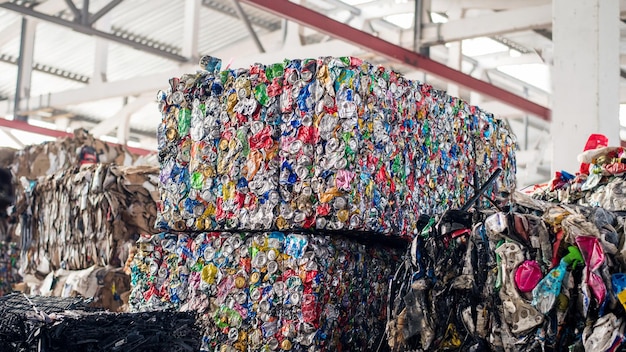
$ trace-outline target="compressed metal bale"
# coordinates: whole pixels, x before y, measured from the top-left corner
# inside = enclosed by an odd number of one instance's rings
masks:
[[[401,74],[349,57],[292,60],[270,65],[257,64],[245,69],[220,70],[220,60],[205,56],[201,61],[202,71],[171,79],[169,90],[158,92],[159,108],[163,118],[157,132],[161,175],[161,197],[157,227],[173,231],[252,230],[293,230],[304,229],[373,232],[409,238],[416,233],[419,214],[441,214],[445,209],[461,207],[475,192],[470,183],[486,179],[498,168],[504,169],[497,186],[490,193],[515,188],[515,139],[504,123],[487,112],[425,84],[405,79]]]
[[[382,342],[387,317],[386,306],[389,279],[393,274],[399,253],[398,249],[373,244],[365,245],[351,239],[298,233],[269,232],[261,233],[214,233],[182,234],[164,233],[140,240],[140,248],[133,261],[131,280],[132,290],[129,302],[132,311],[177,309],[183,311],[192,310],[201,313],[204,331],[203,350],[216,350],[232,348],[237,350],[277,348],[288,350],[372,350]]]

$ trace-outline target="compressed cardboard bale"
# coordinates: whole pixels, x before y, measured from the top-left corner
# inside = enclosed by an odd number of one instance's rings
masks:
[[[26,190],[25,197],[18,200],[16,207],[19,221],[18,228],[22,240],[21,247],[22,252],[20,270],[24,273],[32,274],[38,272],[45,274],[58,269],[75,270],[85,269],[93,265],[122,267],[127,259],[129,250],[142,233],[157,233],[152,226],[156,218],[157,183],[158,173],[156,168],[147,166],[127,167],[108,164],[91,164],[76,168],[63,170],[36,181],[28,181],[22,178]]]
[[[394,272],[400,250],[375,244],[365,245],[352,239],[297,233],[270,232],[260,233],[214,233],[180,234],[164,233],[140,240],[140,248],[133,261],[131,283],[133,288],[129,300],[131,311],[162,310],[174,309],[200,312],[204,335],[202,350],[210,351],[234,348],[238,350],[261,350],[265,348],[281,348],[287,350],[373,350],[382,342],[386,321],[386,301],[389,280]]]
[[[74,167],[84,162],[92,163],[97,162],[129,166],[134,164],[138,157],[130,152],[122,145],[112,145],[95,138],[83,129],[77,129],[72,136],[58,139],[40,144],[26,146],[24,149],[17,151],[11,164],[11,168],[16,179],[24,176],[28,179],[35,179],[41,176],[51,175],[57,171]]]
[[[485,180],[498,168],[503,170],[495,187],[488,192],[491,196],[499,190],[513,190],[515,183],[515,140],[505,123],[479,108],[425,84],[408,80],[396,72],[349,57],[291,60],[269,65],[256,64],[248,68],[220,70],[220,60],[205,56],[201,61],[202,71],[171,79],[169,90],[157,93],[162,120],[158,129],[161,197],[157,227],[173,231],[250,230],[303,230],[372,232],[408,238],[416,234],[419,215],[441,214],[445,209],[461,207],[475,192],[470,184]]]

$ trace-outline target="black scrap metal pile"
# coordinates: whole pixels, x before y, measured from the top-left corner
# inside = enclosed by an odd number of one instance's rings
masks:
[[[90,306],[90,301],[79,298],[41,297],[28,297],[22,294],[12,294],[0,298],[0,352],[53,351],[198,351],[202,335],[196,327],[196,318],[193,313],[173,312],[113,313],[96,310]]]

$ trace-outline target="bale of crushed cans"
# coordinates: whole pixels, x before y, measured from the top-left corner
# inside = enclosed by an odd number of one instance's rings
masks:
[[[91,308],[89,302],[79,298],[67,298],[26,296],[19,293],[0,298],[0,350],[4,352],[49,351],[164,351],[199,351],[201,337],[194,313],[185,312],[107,313]]]
[[[390,317],[387,334],[391,351],[415,350],[420,351],[452,350],[467,351],[614,351],[625,349],[626,303],[626,238],[624,232],[624,212],[612,212],[602,208],[548,203],[533,199],[521,193],[514,193],[501,211],[447,212],[436,222],[430,222],[413,241],[406,265],[400,267],[391,286]]]
[[[145,166],[131,166],[127,167],[110,164],[90,164],[59,171],[35,181],[21,178],[25,192],[18,200],[15,207],[21,243],[21,255],[20,272],[27,274],[39,273],[44,275],[57,269],[76,270],[85,269],[94,265],[120,267],[125,263],[129,254],[129,250],[142,233],[156,233],[153,226],[156,216],[156,200],[158,200],[158,171],[155,167]]]
[[[503,170],[494,192],[514,189],[515,177],[514,137],[503,122],[479,108],[427,85],[404,78],[401,74],[349,57],[291,60],[269,65],[256,64],[246,69],[221,69],[220,59],[204,56],[200,62],[202,71],[171,79],[169,90],[157,93],[162,120],[158,128],[159,161],[161,166],[161,196],[157,228],[178,231],[268,230],[334,230],[382,233],[407,238],[415,235],[419,214],[436,215],[449,208],[459,208],[474,193],[470,183],[487,178],[497,167]]]
[[[387,317],[386,304],[389,282],[401,253],[399,249],[371,244],[367,245],[347,238],[286,232],[234,233],[205,232],[194,234],[180,234],[164,233],[141,239],[132,265],[131,283],[133,288],[129,300],[131,311],[164,310],[196,311],[201,314],[200,323],[203,329],[202,351],[240,351],[283,350],[304,351],[373,350],[384,344],[383,336]]]

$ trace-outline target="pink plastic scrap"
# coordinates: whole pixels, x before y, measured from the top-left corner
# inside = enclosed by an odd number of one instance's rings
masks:
[[[606,296],[606,287],[600,275],[595,272],[601,267],[604,262],[604,253],[601,245],[598,239],[592,236],[578,236],[575,240],[585,261],[586,266],[585,270],[586,272],[587,284],[590,288],[599,304],[601,305],[604,301]]]

